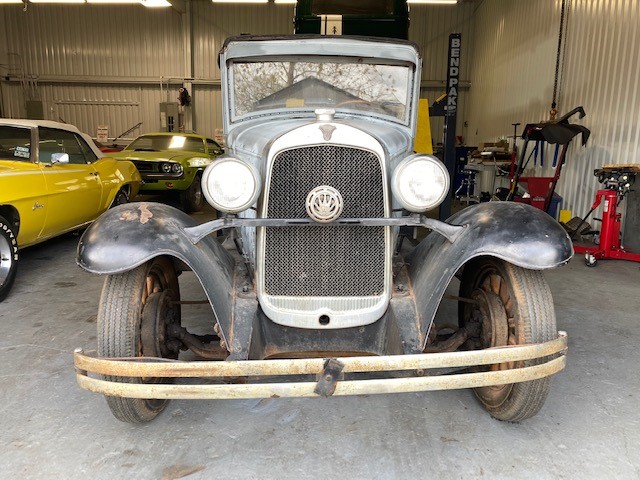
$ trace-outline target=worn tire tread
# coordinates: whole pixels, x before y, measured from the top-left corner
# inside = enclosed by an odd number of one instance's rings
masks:
[[[111,275],[106,278],[103,288],[99,305],[97,321],[98,339],[98,351],[100,356],[113,357],[133,357],[137,355],[137,347],[135,343],[141,310],[141,296],[148,269],[148,263],[121,274]],[[156,408],[152,408],[145,399],[139,399],[105,396],[108,405],[115,417],[124,422],[131,423],[145,423],[156,417],[167,405],[169,401],[164,401]],[[105,380],[123,382],[140,383],[140,379],[105,376]]]
[[[552,340],[557,336],[556,327],[555,312],[551,292],[542,272],[522,268],[501,260],[492,258],[476,259],[470,267],[480,269],[480,265],[488,263],[496,268],[510,283],[511,293],[515,298],[519,317],[518,326],[522,335],[523,343],[539,343]],[[486,404],[475,389],[476,396],[485,409],[496,419],[511,422],[518,422],[536,415],[544,404],[550,390],[551,379],[547,377],[526,382],[512,384],[512,389],[507,398],[502,404],[495,406]],[[544,360],[523,361],[523,366],[531,366],[542,362]],[[461,297],[471,293],[461,290]]]

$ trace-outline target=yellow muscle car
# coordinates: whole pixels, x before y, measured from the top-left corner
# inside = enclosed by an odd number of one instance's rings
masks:
[[[0,301],[4,300],[15,279],[18,260],[18,250],[87,225],[113,205],[127,202],[137,194],[142,179],[132,162],[104,157],[90,138],[71,125],[48,121],[0,119]]]

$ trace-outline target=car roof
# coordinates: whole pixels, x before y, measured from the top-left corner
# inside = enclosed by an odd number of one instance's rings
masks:
[[[58,122],[46,120],[15,119],[8,119],[4,118],[0,120],[0,125],[8,125],[28,127],[30,128],[37,127],[55,128],[70,131],[76,133],[82,133],[74,125]]]
[[[102,158],[105,156],[99,149],[89,135],[80,131],[76,126],[69,124],[46,120],[14,119],[1,118],[0,121],[0,125],[16,126],[20,127],[33,128],[42,127],[63,130],[78,134],[85,140],[93,152],[98,158]]]

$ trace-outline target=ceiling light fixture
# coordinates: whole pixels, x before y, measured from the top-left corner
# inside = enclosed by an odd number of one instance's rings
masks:
[[[44,3],[51,4],[80,4],[85,3],[85,0],[30,0],[30,3],[34,3],[35,4],[39,3],[46,4]]]
[[[267,4],[269,0],[212,0],[213,3],[218,3],[237,4]]]
[[[87,3],[92,4],[141,4],[140,0],[86,0]]]
[[[274,3],[277,4],[296,4],[297,2],[297,0],[274,0]]]
[[[148,8],[158,8],[171,7],[171,3],[169,1],[165,0],[140,0],[141,4]]]
[[[407,0],[408,5],[409,4],[431,4],[438,5],[436,4],[445,5],[452,5],[458,3],[458,0]]]
[[[0,0],[0,4],[21,4],[23,3],[22,0]]]

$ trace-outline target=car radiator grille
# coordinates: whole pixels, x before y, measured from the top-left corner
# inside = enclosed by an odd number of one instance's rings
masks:
[[[157,165],[157,163],[145,161],[133,161],[134,164],[139,172],[155,172],[159,171]]]
[[[276,296],[377,296],[383,293],[385,282],[385,227],[345,226],[344,227],[290,227],[266,228],[265,245],[265,293]],[[384,217],[384,194],[383,177],[379,157],[369,151],[339,146],[324,145],[285,150],[274,158],[269,189],[267,216],[273,218],[307,218],[305,203],[306,197],[313,188],[323,185],[333,186],[341,193],[344,203],[342,218],[361,218]]]

